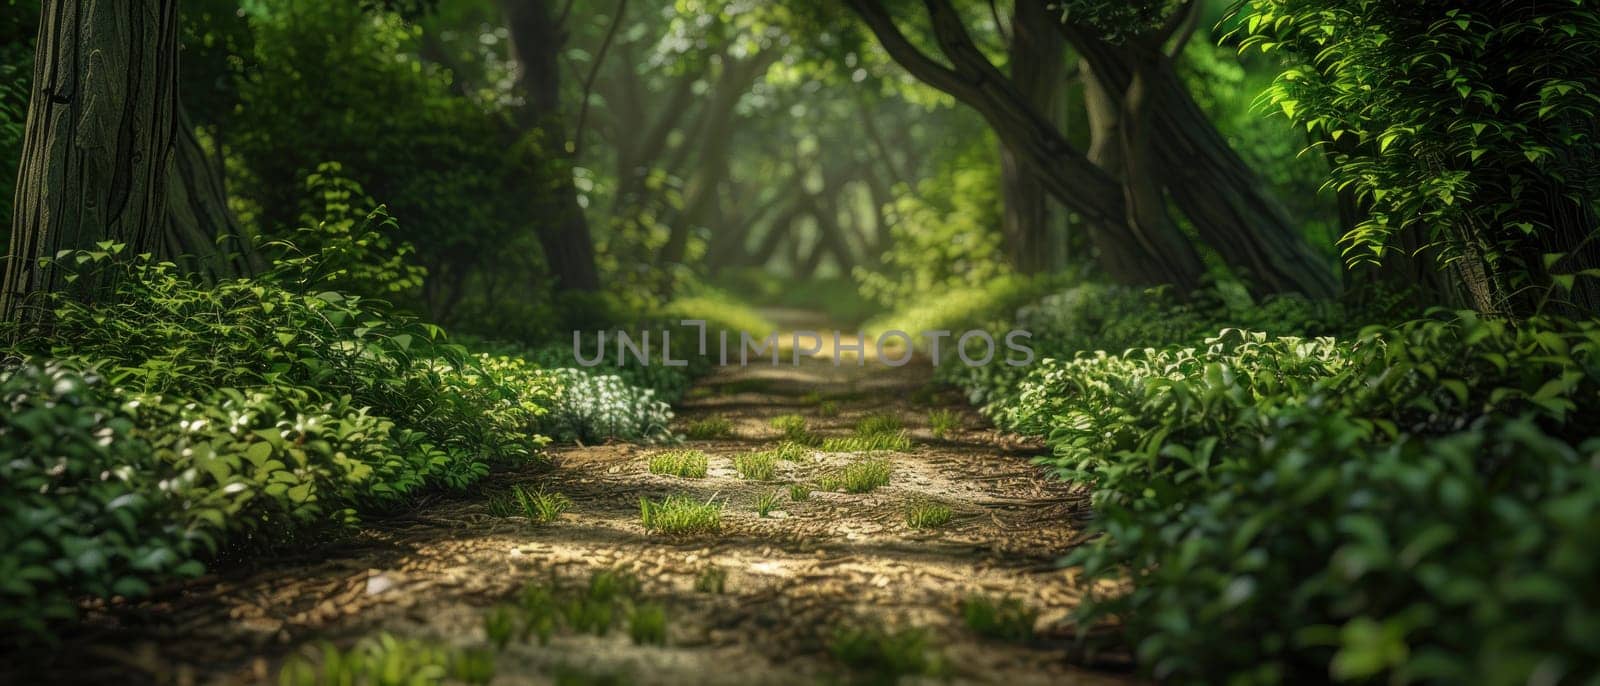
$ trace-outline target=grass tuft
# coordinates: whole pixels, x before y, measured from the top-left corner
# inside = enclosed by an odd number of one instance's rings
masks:
[[[788,488],[788,493],[791,500],[796,502],[808,500],[811,494],[811,488],[805,484],[791,484]]]
[[[699,592],[715,594],[723,594],[726,588],[727,572],[719,567],[711,566],[704,569],[696,579],[694,589]]]
[[[930,431],[935,438],[943,438],[953,431],[959,428],[961,424],[961,419],[958,413],[949,409],[936,409],[929,412],[929,419]]]
[[[691,440],[706,440],[726,438],[732,435],[733,429],[733,423],[728,419],[721,417],[710,417],[690,422],[685,429],[685,436]]]
[[[872,673],[892,680],[904,676],[938,676],[946,672],[943,657],[931,647],[927,631],[915,628],[891,631],[878,627],[836,628],[828,642],[828,651],[834,658],[852,669]]]
[[[1020,599],[1008,597],[997,599],[975,594],[967,597],[961,602],[961,615],[970,630],[987,638],[1011,641],[1027,641],[1033,637],[1033,627],[1038,613],[1028,609]]]
[[[763,451],[741,454],[733,457],[733,466],[743,478],[761,481],[771,481],[776,477],[777,454],[772,451]]]
[[[644,498],[640,499],[641,520],[646,530],[671,535],[688,535],[720,532],[723,504],[709,501],[703,503],[682,495],[673,494],[658,502]]]
[[[491,497],[488,503],[488,509],[491,515],[503,518],[517,516],[525,517],[533,523],[542,524],[555,521],[572,506],[570,499],[559,493],[548,493],[544,491],[530,492],[519,485],[514,485],[509,491]]]
[[[768,516],[770,512],[776,508],[781,497],[781,491],[775,489],[757,495],[755,503],[755,510],[760,517],[764,518]]]
[[[686,478],[702,478],[706,476],[708,465],[708,458],[706,454],[698,450],[681,449],[659,452],[651,455],[649,459],[649,471],[653,473]]]
[[[881,434],[891,434],[900,432],[903,427],[902,423],[894,416],[880,413],[866,416],[856,422],[854,429],[857,436],[871,436]]]
[[[824,400],[817,405],[816,414],[820,417],[829,418],[837,416],[840,411],[838,403],[833,400]]]
[[[769,425],[781,432],[787,440],[804,444],[815,442],[815,436],[810,432],[806,418],[798,414],[786,414],[771,418]]]
[[[642,645],[647,644],[663,645],[667,642],[668,626],[667,612],[661,604],[647,603],[635,606],[629,616],[629,634],[634,644]]]
[[[823,490],[834,491],[843,491],[849,493],[867,493],[888,484],[890,480],[891,466],[887,460],[879,459],[869,459],[849,464],[832,474],[824,476],[818,483]]]
[[[942,527],[952,519],[953,513],[949,507],[932,500],[919,499],[910,503],[906,511],[906,521],[908,526],[915,529],[922,529]]]
[[[807,447],[799,443],[791,441],[783,441],[772,451],[779,460],[796,462],[804,460],[809,452]]]
[[[825,452],[872,452],[877,451],[900,452],[911,450],[912,444],[909,436],[904,430],[893,433],[860,434],[844,437],[833,437],[825,439],[821,444],[820,449]]]

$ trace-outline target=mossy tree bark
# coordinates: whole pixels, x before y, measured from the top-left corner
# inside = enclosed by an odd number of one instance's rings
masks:
[[[32,319],[40,315],[29,307],[35,295],[65,290],[70,286],[63,271],[39,263],[63,250],[91,248],[105,241],[126,244],[132,253],[162,253],[170,159],[177,130],[177,0],[125,0],[113,3],[78,0],[45,0],[42,9],[32,92],[18,178],[9,260],[0,287],[0,315],[7,320]],[[90,274],[71,282],[70,288],[88,298],[105,287]]]

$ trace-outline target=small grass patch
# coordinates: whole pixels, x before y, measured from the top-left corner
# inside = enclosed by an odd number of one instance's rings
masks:
[[[788,493],[791,501],[798,502],[808,500],[811,494],[811,488],[804,484],[791,484],[788,488]]]
[[[760,393],[769,390],[772,384],[768,379],[746,378],[736,380],[722,385],[717,389],[721,395],[735,395],[743,393]]]
[[[1011,641],[1031,641],[1037,613],[1028,609],[1020,599],[1007,597],[997,599],[975,594],[967,597],[961,602],[961,614],[968,628],[978,635],[993,639]]]
[[[306,655],[289,658],[280,671],[277,683],[286,686],[310,686],[318,684],[371,684],[414,683],[400,678],[416,678],[419,683],[445,682],[487,685],[494,677],[494,655],[486,650],[458,649],[444,644],[401,638],[385,632],[362,640],[347,650],[341,650],[327,641],[306,649]]]
[[[839,414],[840,410],[838,403],[832,400],[825,400],[817,404],[816,413],[819,417],[830,418],[835,417]]]
[[[708,456],[699,450],[680,449],[660,452],[651,455],[649,459],[649,469],[651,473],[687,478],[704,478],[708,468]]]
[[[869,459],[849,464],[837,471],[822,478],[818,484],[823,490],[834,491],[843,491],[849,493],[867,493],[888,484],[890,480],[891,466],[887,460],[879,459]]]
[[[624,570],[603,570],[592,575],[585,586],[575,588],[557,583],[530,583],[523,588],[515,602],[498,605],[484,615],[485,632],[492,644],[502,650],[514,637],[524,642],[536,637],[543,646],[559,628],[602,636],[621,620],[628,620],[630,634],[656,642],[665,641],[666,611],[659,606],[640,604],[636,600],[641,588],[637,578]]]
[[[799,402],[808,405],[817,405],[824,401],[824,397],[819,391],[811,391],[797,398]]]
[[[769,422],[770,426],[779,431],[787,440],[804,444],[814,442],[815,438],[809,429],[807,420],[804,416],[797,414],[786,414],[772,418]]]
[[[825,452],[872,452],[876,451],[899,452],[910,450],[912,445],[909,435],[904,430],[893,433],[879,433],[826,438],[821,444],[820,449]]]
[[[960,427],[961,421],[960,415],[951,409],[936,409],[929,412],[929,423],[931,434],[936,438],[943,438]]]
[[[726,588],[727,572],[719,567],[711,566],[704,569],[696,579],[694,588],[698,592],[716,594],[723,594]]]
[[[755,510],[760,517],[764,518],[768,516],[770,512],[776,508],[781,498],[781,490],[774,489],[757,495],[755,502]]]
[[[733,423],[728,419],[721,417],[710,417],[690,422],[685,429],[685,436],[691,440],[708,440],[726,438],[733,434]]]
[[[836,628],[828,640],[828,652],[837,660],[853,670],[871,673],[892,680],[904,676],[940,676],[946,672],[944,659],[930,644],[929,636],[925,630],[914,628],[892,631],[878,627]]]
[[[488,510],[494,516],[503,518],[517,516],[521,516],[536,524],[542,524],[555,521],[572,506],[570,499],[559,493],[548,493],[542,490],[535,492],[528,491],[519,485],[514,485],[509,491],[491,497],[488,503]]]
[[[792,441],[783,441],[775,448],[772,451],[779,460],[795,462],[801,461],[805,459],[809,451],[807,447],[799,443]]]
[[[919,499],[909,504],[906,510],[906,522],[909,527],[916,529],[925,529],[941,527],[949,523],[953,516],[952,510],[947,506],[932,500]]]
[[[894,416],[880,413],[866,416],[856,422],[854,429],[856,436],[869,436],[881,434],[893,434],[901,431],[903,427],[902,423]]]
[[[772,451],[763,451],[741,454],[733,457],[733,464],[736,470],[743,478],[761,481],[770,481],[775,478],[778,455]]]
[[[634,644],[664,645],[667,641],[668,627],[667,613],[664,607],[655,603],[648,603],[635,606],[629,616],[629,634]]]
[[[724,504],[708,501],[703,503],[683,495],[669,495],[658,503],[645,498],[640,499],[641,522],[648,531],[680,536],[720,532]]]

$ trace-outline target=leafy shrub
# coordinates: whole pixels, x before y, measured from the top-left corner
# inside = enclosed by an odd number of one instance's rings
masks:
[[[551,372],[564,390],[550,405],[548,414],[541,425],[542,430],[558,441],[598,442],[610,438],[626,440],[660,440],[670,436],[671,411],[668,403],[656,399],[654,390],[628,384],[619,377],[607,375],[592,375],[576,369],[558,369]]]
[[[1329,675],[1342,680],[1523,683],[1536,673],[1581,683],[1600,674],[1600,653],[1577,637],[1600,625],[1600,611],[1581,581],[1597,574],[1593,556],[1577,552],[1595,544],[1594,527],[1600,520],[1600,474],[1592,464],[1600,443],[1581,419],[1600,411],[1600,323],[1535,320],[1514,325],[1462,314],[1373,329],[1346,342],[1227,331],[1199,346],[1105,352],[1041,364],[995,412],[1002,425],[1047,436],[1062,477],[1092,486],[1100,537],[1070,557],[1092,578],[1131,579],[1131,591],[1088,599],[1087,618],[1119,616],[1145,669],[1164,680],[1266,683]]]
[[[551,376],[518,358],[478,355],[437,340],[438,330],[411,322],[380,303],[334,292],[300,293],[266,280],[229,280],[207,287],[176,274],[172,264],[116,256],[121,246],[65,255],[56,265],[75,274],[103,275],[115,287],[89,303],[61,295],[48,296],[50,335],[12,323],[0,332],[6,356],[20,363],[0,373],[9,412],[0,427],[0,456],[8,491],[3,512],[6,549],[0,567],[13,572],[5,610],[19,627],[45,632],[45,620],[67,616],[79,595],[139,597],[156,581],[199,573],[203,561],[227,549],[280,541],[308,527],[354,522],[358,512],[392,507],[423,488],[461,488],[486,474],[491,463],[533,460],[546,440],[538,431],[540,417],[558,388]],[[321,254],[309,252],[296,268],[314,268]]]

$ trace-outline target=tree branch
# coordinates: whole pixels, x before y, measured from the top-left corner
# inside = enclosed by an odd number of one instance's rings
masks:
[[[580,108],[573,135],[574,146],[573,155],[575,159],[581,154],[584,133],[594,81],[603,63],[618,29],[624,17],[628,0],[618,0],[617,9],[584,83],[584,88]]]

